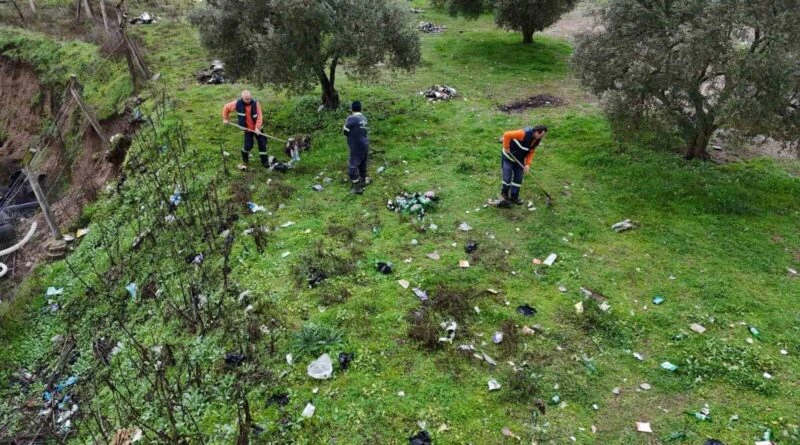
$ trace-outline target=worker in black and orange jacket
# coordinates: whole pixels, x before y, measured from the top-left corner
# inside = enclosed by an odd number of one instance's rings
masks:
[[[222,114],[223,123],[228,124],[230,114],[235,111],[238,118],[238,126],[251,131],[244,131],[244,145],[242,151],[242,160],[246,165],[249,160],[249,154],[254,145],[254,141],[258,142],[260,160],[263,166],[270,168],[267,151],[267,138],[261,132],[261,128],[263,124],[263,115],[260,103],[254,99],[248,90],[242,91],[240,99],[228,103],[223,107]]]
[[[503,147],[501,164],[502,178],[501,194],[504,199],[519,205],[523,202],[518,197],[524,174],[528,172],[535,153],[535,149],[541,142],[547,131],[547,126],[539,125],[534,127],[505,132],[503,136]]]

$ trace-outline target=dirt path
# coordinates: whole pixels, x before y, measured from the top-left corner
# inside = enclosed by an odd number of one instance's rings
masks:
[[[560,37],[572,41],[578,33],[590,30],[593,24],[593,18],[588,15],[593,1],[586,1],[579,4],[574,10],[563,16],[557,23],[543,31],[542,34],[554,37]]]

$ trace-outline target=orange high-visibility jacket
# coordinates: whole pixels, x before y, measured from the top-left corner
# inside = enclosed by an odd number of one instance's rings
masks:
[[[513,157],[511,153],[511,143],[522,144],[525,138],[525,129],[520,129],[518,130],[508,131],[503,134],[503,148],[504,156],[511,158]],[[526,167],[530,165],[535,155],[535,149],[541,141],[534,138],[533,139],[530,147],[525,147],[529,149],[523,163]]]
[[[254,123],[251,116],[251,104],[245,104],[245,110],[246,128],[253,130],[259,130],[263,124],[263,116],[260,102],[256,102],[257,118]],[[223,106],[222,115],[223,119],[227,119],[231,112],[236,110],[237,99]]]

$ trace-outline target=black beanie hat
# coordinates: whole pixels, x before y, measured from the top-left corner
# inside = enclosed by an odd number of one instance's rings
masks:
[[[360,101],[353,101],[351,105],[351,111],[355,112],[359,112],[362,110],[362,106]]]

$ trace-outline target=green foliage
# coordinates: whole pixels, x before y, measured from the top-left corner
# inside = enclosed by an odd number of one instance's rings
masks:
[[[495,20],[498,26],[502,28],[520,32],[523,34],[523,43],[528,44],[532,43],[533,33],[542,31],[557,22],[560,17],[571,10],[577,4],[577,0],[494,0]]]
[[[35,69],[42,86],[56,87],[59,92],[67,84],[72,74],[76,74],[83,87],[84,100],[94,107],[98,118],[102,120],[118,113],[133,90],[125,66],[118,60],[101,58],[96,46],[87,43],[74,41],[66,42],[57,42],[42,34],[18,29],[0,26],[0,55],[29,64]]]
[[[198,26],[203,44],[224,60],[227,68],[235,77],[245,77],[255,82],[293,91],[307,90],[319,82],[323,90],[324,104],[329,108],[338,108],[339,100],[335,93],[335,79],[338,65],[343,65],[346,73],[359,78],[374,78],[378,71],[376,65],[380,63],[408,70],[419,64],[420,58],[419,37],[410,25],[410,16],[402,3],[392,0],[316,0],[311,2],[294,0],[278,0],[267,3],[255,0],[244,1],[220,0],[209,4],[206,8],[194,11],[192,22]],[[242,9],[250,12],[243,15]]]
[[[606,113],[616,132],[624,140],[631,140],[639,134],[653,132],[671,137],[678,136],[687,148],[685,154],[687,158],[707,158],[706,146],[716,129],[727,128],[749,135],[764,133],[793,140],[800,131],[800,115],[797,99],[800,89],[800,50],[796,42],[800,40],[800,32],[795,24],[800,20],[800,8],[787,6],[776,8],[770,1],[753,1],[709,2],[701,0],[684,0],[654,5],[633,0],[612,0],[598,8],[600,27],[578,38],[573,64],[583,84],[595,94],[603,96]]]
[[[324,353],[328,353],[333,357],[335,356],[334,352],[341,347],[344,341],[344,334],[339,330],[329,326],[309,323],[302,326],[301,330],[293,335],[292,342],[292,351],[295,351],[298,356],[310,357],[315,358]]]

